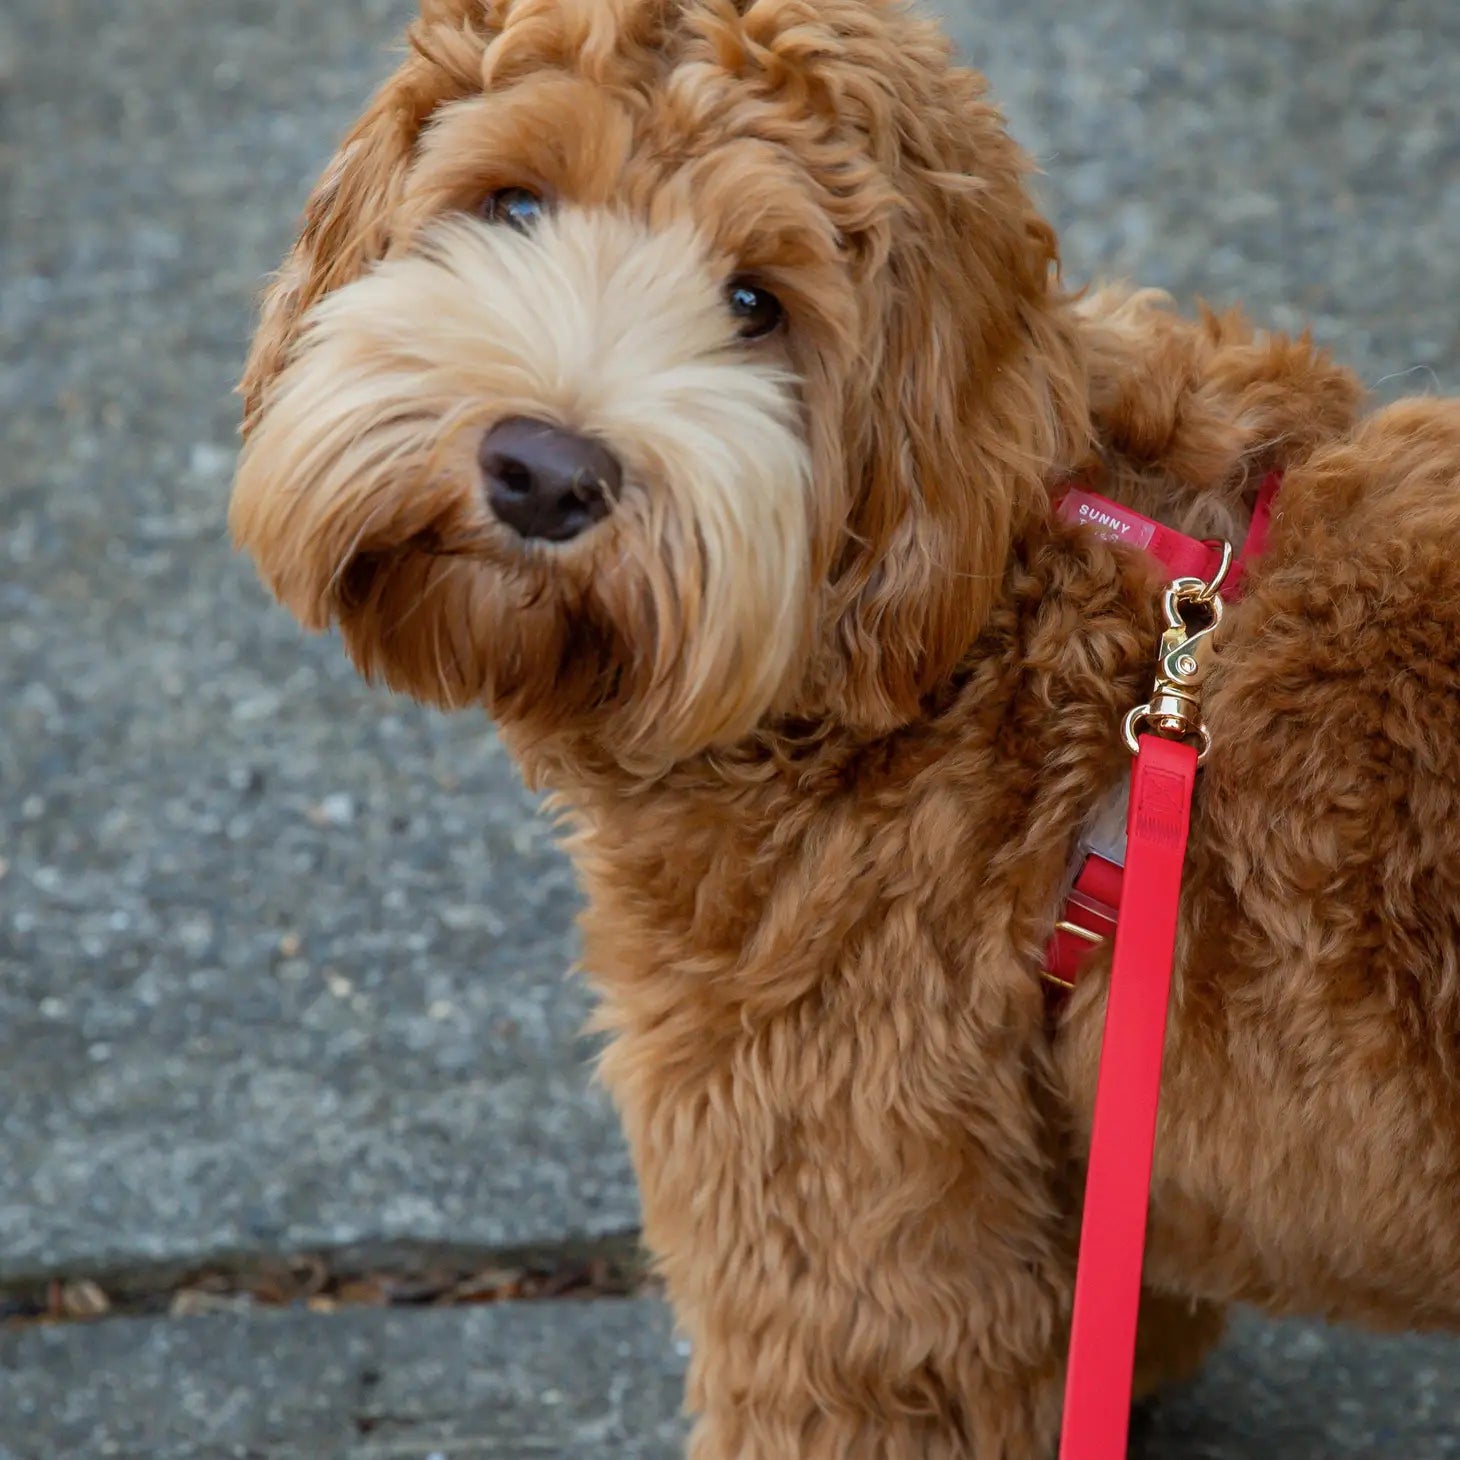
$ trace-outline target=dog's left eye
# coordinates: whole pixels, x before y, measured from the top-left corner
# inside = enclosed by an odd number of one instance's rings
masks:
[[[541,220],[544,210],[543,200],[530,190],[522,188],[506,188],[489,195],[481,207],[481,215],[488,222],[506,224],[525,234]]]
[[[774,332],[784,320],[785,312],[780,300],[768,290],[750,280],[738,278],[732,280],[727,288],[727,300],[732,314],[740,324],[739,332],[741,337],[748,340],[761,338]]]

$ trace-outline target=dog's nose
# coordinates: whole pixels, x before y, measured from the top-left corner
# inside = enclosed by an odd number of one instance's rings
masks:
[[[497,517],[524,538],[564,543],[576,537],[608,514],[622,487],[622,467],[613,454],[600,443],[545,421],[511,417],[486,432],[478,454],[489,502]]]

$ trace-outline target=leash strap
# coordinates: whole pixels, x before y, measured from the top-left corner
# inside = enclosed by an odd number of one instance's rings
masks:
[[[1199,718],[1200,665],[1185,654],[1222,619],[1218,590],[1239,594],[1248,568],[1265,550],[1284,472],[1274,469],[1260,484],[1246,540],[1231,570],[1219,544],[1200,543],[1071,482],[1055,504],[1062,520],[1089,526],[1102,536],[1149,552],[1174,576],[1165,600],[1168,624],[1156,697],[1127,720],[1126,736],[1136,754],[1131,783],[1124,868],[1096,854],[1088,857],[1049,945],[1045,977],[1053,986],[1069,990],[1091,951],[1114,931],[1114,947],[1097,1089],[1074,1300],[1060,1460],[1125,1460],[1151,1176],[1182,877],[1199,755],[1188,739],[1194,730],[1208,743]],[[1182,578],[1209,584],[1216,611],[1211,627],[1181,642],[1184,620],[1178,599]],[[1134,734],[1142,721],[1184,731],[1186,740]]]
[[[1133,773],[1128,824],[1128,856],[1115,942],[1095,1108],[1073,1314],[1060,1460],[1125,1460],[1150,1182],[1181,883],[1197,769],[1197,750],[1189,744],[1142,735]]]

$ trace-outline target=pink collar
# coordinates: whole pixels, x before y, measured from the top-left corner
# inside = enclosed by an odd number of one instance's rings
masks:
[[[1072,989],[1081,970],[1095,949],[1114,937],[1124,877],[1124,846],[1107,841],[1097,848],[1083,841],[1080,848],[1080,866],[1066,905],[1046,948],[1044,978],[1058,989]],[[1100,537],[1148,551],[1163,566],[1170,578],[1195,577],[1210,583],[1221,564],[1221,547],[1189,537],[1080,486],[1070,486],[1056,502],[1056,513],[1062,521],[1090,526]],[[1243,547],[1228,576],[1222,595],[1229,599],[1240,595],[1250,563],[1266,549],[1276,497],[1284,479],[1282,470],[1269,472],[1261,484]]]

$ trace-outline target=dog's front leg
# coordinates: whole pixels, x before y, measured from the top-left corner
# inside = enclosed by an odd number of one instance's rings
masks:
[[[1016,1375],[1003,1375],[986,1383],[962,1379],[969,1387],[957,1403],[979,1413],[971,1423],[954,1417],[947,1399],[930,1397],[930,1413],[898,1412],[860,1402],[853,1407],[831,1397],[823,1401],[808,1394],[796,1402],[769,1404],[749,1394],[742,1403],[709,1406],[700,1413],[689,1445],[688,1460],[939,1460],[1010,1456],[1010,1460],[1053,1460],[1057,1440],[1044,1403]],[[1036,1389],[1042,1394],[1050,1386],[1040,1378]]]
[[[947,1019],[937,1029],[892,1009],[863,1009],[846,1025],[822,1008],[816,1018],[743,1037],[692,1084],[676,1085],[657,1067],[654,1106],[627,1109],[645,1196],[646,1231],[693,1349],[688,1404],[699,1417],[691,1447],[692,1460],[1048,1460],[1055,1450],[1069,1297],[1070,1231],[1052,1188],[1052,1169],[1028,1075],[1013,1049],[959,1047],[978,1022]],[[621,1073],[624,1050],[610,1064]]]
[[[1065,1311],[1065,1288],[1044,1275],[1036,1241],[1026,1253],[991,1230],[973,1191],[935,1183],[899,1186],[909,1173],[886,1171],[886,1185],[854,1187],[818,1160],[816,1166],[781,1170],[786,1204],[774,1203],[753,1230],[731,1217],[704,1247],[666,1263],[694,1346],[689,1403],[700,1415],[690,1452],[693,1460],[1050,1460],[1057,1430]]]

